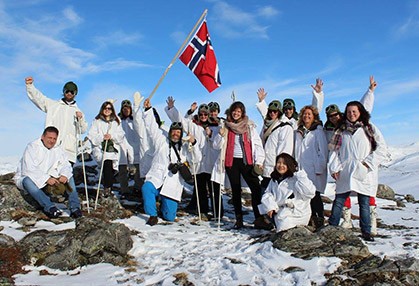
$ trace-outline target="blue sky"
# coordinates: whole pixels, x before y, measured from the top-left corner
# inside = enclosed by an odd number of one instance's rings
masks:
[[[311,102],[311,85],[318,76],[324,80],[325,106],[334,102],[343,109],[348,101],[360,99],[369,84],[369,76],[374,75],[378,84],[372,120],[382,131],[389,145],[407,144],[419,141],[419,102],[419,1],[267,1],[263,0],[211,1],[182,0],[170,1],[156,0],[148,1],[72,1],[38,0],[0,1],[0,111],[2,122],[0,129],[0,156],[21,156],[27,143],[38,137],[43,130],[45,114],[36,108],[26,96],[24,77],[31,75],[35,80],[35,86],[50,98],[60,99],[63,83],[72,80],[80,87],[77,102],[90,124],[103,101],[109,98],[117,99],[116,106],[118,110],[123,99],[130,99],[136,90],[148,96],[204,9],[208,9],[207,24],[219,64],[222,86],[209,94],[192,73],[177,59],[151,101],[167,121],[163,109],[167,96],[173,96],[179,109],[184,112],[192,101],[202,102],[218,101],[224,111],[231,102],[232,92],[247,105],[249,116],[260,125],[261,121],[255,107],[257,89],[263,86],[268,93],[267,100],[293,98],[298,109]]]

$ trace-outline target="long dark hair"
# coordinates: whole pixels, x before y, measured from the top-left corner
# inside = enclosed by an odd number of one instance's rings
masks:
[[[120,124],[120,120],[118,116],[117,116],[115,111],[114,106],[110,101],[105,101],[101,106],[101,107],[98,114],[96,115],[95,119],[101,119],[105,121],[106,121],[105,117],[103,115],[103,110],[108,106],[106,105],[110,105],[112,110],[112,114],[110,115],[110,119],[111,121],[115,120],[118,124]]]
[[[228,109],[227,109],[225,113],[227,117],[227,121],[234,122],[234,120],[232,116],[232,112],[236,109],[239,108],[242,112],[242,116],[240,120],[239,121],[245,117],[246,115],[246,110],[245,106],[242,102],[238,101],[235,102],[234,101]]]
[[[271,178],[278,181],[286,178],[291,177],[295,174],[294,173],[298,171],[298,164],[296,160],[292,156],[287,153],[280,153],[276,158],[274,170],[271,174]],[[281,158],[285,161],[284,162],[287,167],[287,172],[283,175],[279,174],[279,173],[276,169],[276,165],[280,158]]]
[[[344,118],[346,122],[347,118],[347,111],[349,106],[357,106],[360,113],[360,117],[359,117],[358,121],[362,122],[364,126],[368,126],[370,123],[370,119],[371,117],[369,113],[365,108],[362,103],[361,103],[358,101],[352,101],[348,103],[347,103],[344,114]]]

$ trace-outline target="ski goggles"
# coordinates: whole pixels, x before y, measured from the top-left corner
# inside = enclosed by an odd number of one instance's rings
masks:
[[[122,107],[127,106],[131,107],[131,103],[130,100],[123,100],[121,103],[121,105]]]
[[[281,108],[281,103],[279,101],[275,100],[271,102],[268,106],[268,110],[271,111],[279,111]]]
[[[218,112],[220,111],[220,107],[218,103],[216,102],[210,102],[208,105],[208,106],[211,112],[212,111],[218,111]]]
[[[295,107],[293,102],[288,100],[284,100],[283,105],[283,109],[293,109]]]
[[[333,104],[332,104],[328,106],[327,106],[325,110],[326,114],[329,116],[333,114],[334,113],[340,113],[340,111],[337,105]]]
[[[182,123],[180,122],[174,122],[170,125],[170,129],[178,129],[182,130],[183,128]]]
[[[208,114],[210,110],[209,106],[206,104],[201,104],[198,109],[199,114],[204,113]]]

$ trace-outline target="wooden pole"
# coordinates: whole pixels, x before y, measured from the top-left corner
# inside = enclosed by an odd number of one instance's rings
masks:
[[[182,51],[183,51],[185,47],[189,42],[190,39],[192,35],[196,30],[198,26],[206,15],[208,11],[206,8],[187,37],[184,41],[182,45],[179,49],[166,69],[156,85],[148,97],[149,101],[150,100],[163,80],[169,71],[172,66],[179,56]]]

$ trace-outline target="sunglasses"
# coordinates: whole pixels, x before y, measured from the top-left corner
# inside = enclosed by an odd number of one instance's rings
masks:
[[[200,118],[202,116],[208,116],[208,114],[206,113],[199,113]]]
[[[66,89],[65,94],[70,93],[73,95],[75,94],[75,92],[71,90],[67,90]]]
[[[330,118],[336,117],[340,115],[339,113],[334,113],[327,116]]]
[[[112,112],[112,107],[105,107],[104,110],[111,110]]]
[[[280,111],[278,110],[268,109],[268,113],[277,113]]]

